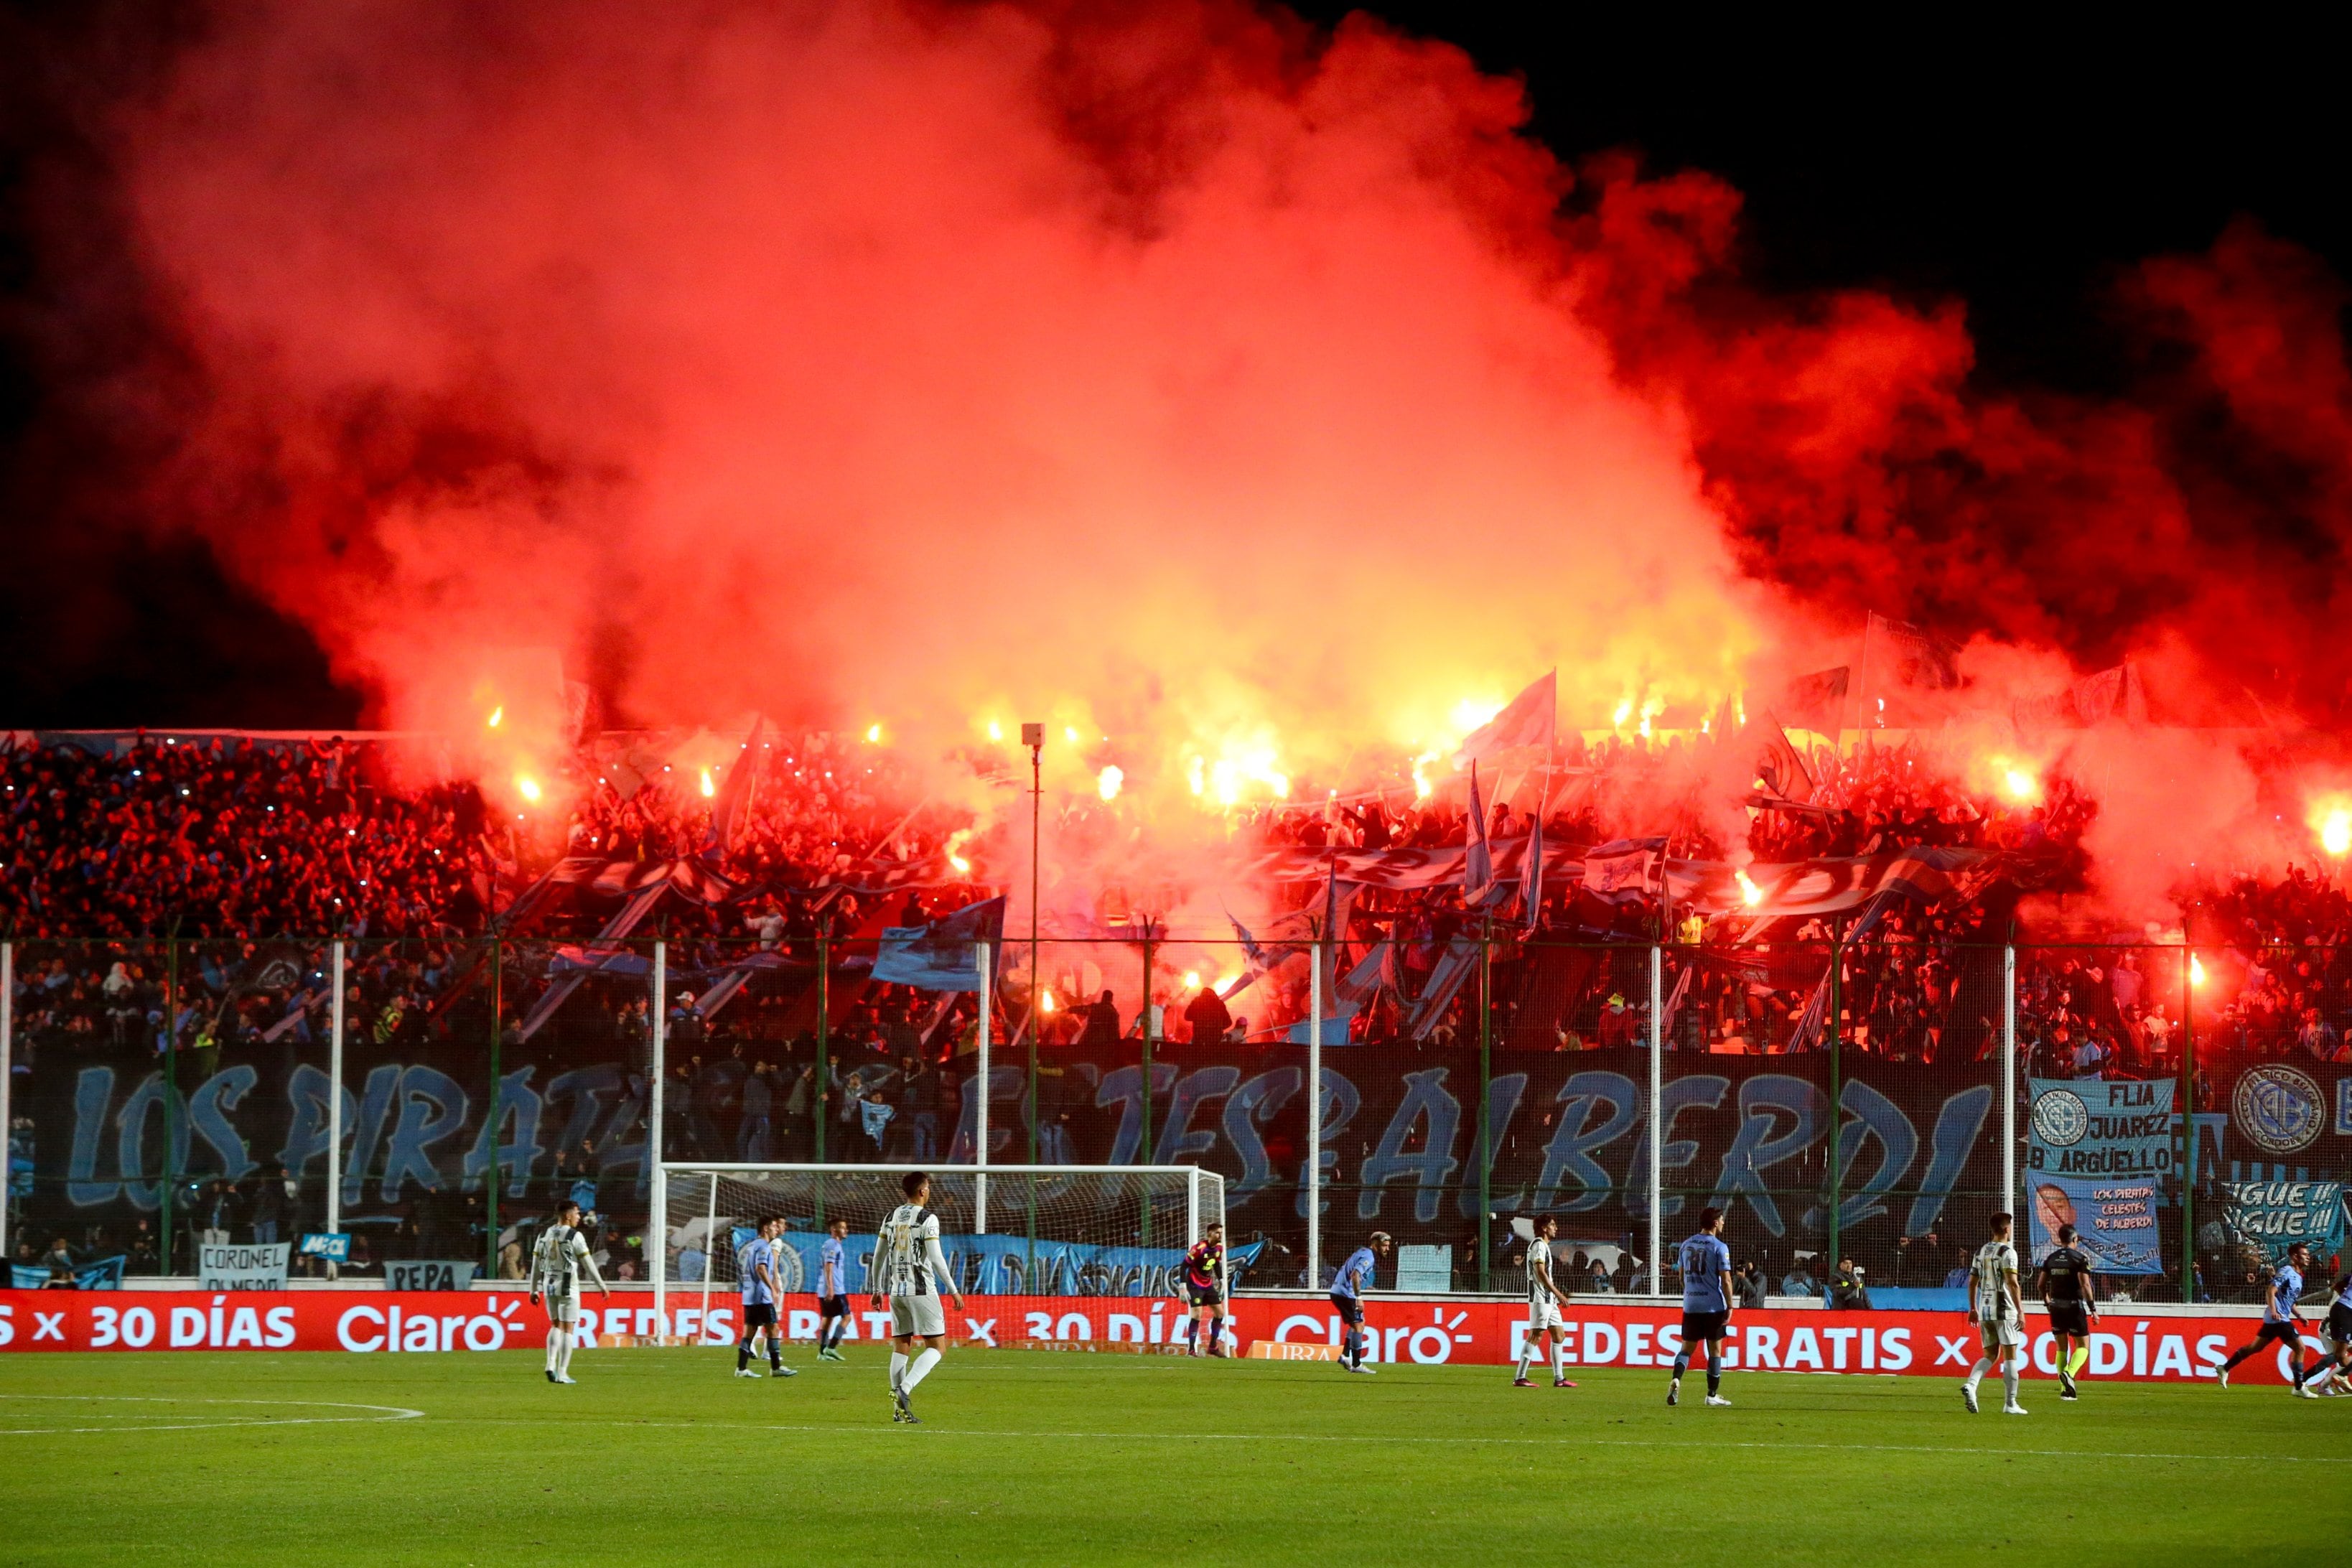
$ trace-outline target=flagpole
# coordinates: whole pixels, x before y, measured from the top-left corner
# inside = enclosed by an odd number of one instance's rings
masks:
[[[1308,1134],[1307,1153],[1307,1289],[1320,1289],[1320,1175],[1322,1129],[1321,1100],[1321,1019],[1324,1005],[1322,938],[1319,934],[1311,956],[1307,1099]]]

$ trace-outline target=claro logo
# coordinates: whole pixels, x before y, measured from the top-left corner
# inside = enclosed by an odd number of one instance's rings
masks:
[[[521,1319],[520,1300],[491,1297],[481,1313],[430,1314],[405,1312],[397,1302],[383,1308],[371,1305],[356,1306],[344,1310],[337,1321],[337,1337],[343,1349],[353,1352],[406,1352],[493,1351],[504,1349],[509,1334],[524,1331],[529,1325]]]

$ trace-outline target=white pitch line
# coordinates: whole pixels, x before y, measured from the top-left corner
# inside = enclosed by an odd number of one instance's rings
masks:
[[[145,1424],[134,1426],[120,1426],[68,1427],[0,1428],[0,1436],[17,1436],[144,1433],[298,1425],[375,1423],[421,1418],[425,1412],[409,1408],[343,1402],[151,1396],[46,1394],[0,1393],[0,1400],[186,1405],[190,1405],[318,1408],[373,1412],[363,1415],[248,1418]]]
[[[1742,1441],[1705,1442],[1599,1437],[1432,1436],[1353,1434],[1043,1431],[951,1428],[923,1426],[922,1436],[1160,1443],[1173,1440],[1250,1443],[1254,1442],[1391,1445],[1499,1445],[1549,1447],[1593,1446],[1710,1450],[1736,1448],[2043,1458],[2194,1461],[2219,1460],[2352,1465],[2352,1456],[2084,1450],[1922,1445]],[[576,1421],[560,1417],[478,1417],[477,1425],[595,1425],[686,1429],[877,1436],[896,1438],[896,1426],[669,1421]]]

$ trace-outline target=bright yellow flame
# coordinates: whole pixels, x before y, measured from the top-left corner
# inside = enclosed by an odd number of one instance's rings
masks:
[[[1039,1009],[1041,1013],[1049,1015],[1055,1011],[1056,1006],[1054,995],[1049,989],[1041,991],[1039,994]]]
[[[2320,835],[2323,848],[2331,856],[2341,857],[2352,851],[2352,810],[2340,807],[2329,811],[2321,825]]]
[[[1736,868],[1735,875],[1741,892],[1741,897],[1744,904],[1752,908],[1761,903],[1764,896],[1762,891],[1751,879],[1744,868]]]
[[[1003,741],[1003,729],[1001,723],[992,720],[987,723],[987,731],[989,738],[992,741]]]
[[[1182,977],[1183,989],[1187,991],[1197,991],[1201,984],[1201,976],[1198,971],[1187,971]]]
[[[2010,768],[2004,771],[2003,781],[2004,786],[2012,797],[2021,801],[2031,800],[2037,792],[2037,782],[2032,773],[2022,769]]]
[[[961,848],[975,834],[971,828],[960,828],[950,834],[944,847],[946,858],[952,868],[960,874],[969,874],[972,868],[971,861],[960,853]]]
[[[1612,727],[1622,729],[1627,721],[1633,714],[1635,704],[1633,699],[1629,696],[1619,704],[1612,713]]]
[[[1065,726],[1065,731],[1066,741],[1069,743],[1076,744],[1079,739],[1076,730],[1073,727]]]
[[[1213,988],[1222,997],[1241,975],[1241,972],[1236,970],[1219,978],[1215,983]]]
[[[1412,764],[1412,774],[1415,789],[1416,800],[1427,800],[1434,793],[1434,786],[1425,773],[1425,764],[1437,759],[1439,752],[1429,752],[1415,757]]]
[[[539,802],[542,796],[541,787],[536,781],[526,775],[518,775],[516,782],[518,791],[525,800],[534,803]]]
[[[700,770],[699,784],[700,793],[707,798],[715,796],[716,789],[712,773],[710,769],[707,767]]]
[[[488,718],[487,722],[487,727],[496,729],[500,725],[503,716],[503,706],[499,705],[494,709]]]
[[[1497,715],[1507,704],[1501,699],[1465,699],[1455,705],[1451,715],[1454,725],[1465,737],[1486,724]]]
[[[870,743],[879,743],[882,734],[882,727],[878,722],[869,726],[866,733],[866,740]]]
[[[1105,802],[1114,799],[1120,794],[1124,778],[1123,770],[1115,764],[1104,766],[1098,775],[1097,785],[1099,795]]]
[[[2207,977],[2205,970],[2200,959],[2192,953],[2189,959],[2189,981],[2193,987],[2204,984]]]

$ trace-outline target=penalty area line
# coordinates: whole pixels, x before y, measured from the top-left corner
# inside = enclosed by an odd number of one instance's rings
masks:
[[[1402,1435],[1264,1433],[1042,1431],[941,1427],[926,1424],[916,1436],[1161,1443],[1171,1441],[1413,1446],[1492,1445],[1565,1447],[1610,1447],[1702,1450],[1741,1449],[1984,1456],[2038,1458],[2278,1462],[2352,1465],[2352,1456],[2014,1448],[1951,1445],[1857,1444],[1742,1439],[1704,1441],[1584,1436],[1536,1437],[1481,1436],[1438,1436]],[[863,1434],[897,1439],[904,1430],[892,1426],[633,1421],[577,1422],[557,1417],[485,1417],[457,1420],[480,1425],[595,1425],[738,1432],[780,1432],[832,1435]]]
[[[0,1400],[177,1405],[199,1405],[342,1410],[371,1413],[347,1415],[265,1416],[89,1426],[0,1427],[0,1436],[100,1434],[114,1435],[326,1424],[373,1424],[422,1418],[425,1413],[416,1409],[344,1402],[189,1397],[16,1394],[0,1394]],[[124,1415],[135,1419],[139,1413],[125,1411]]]

